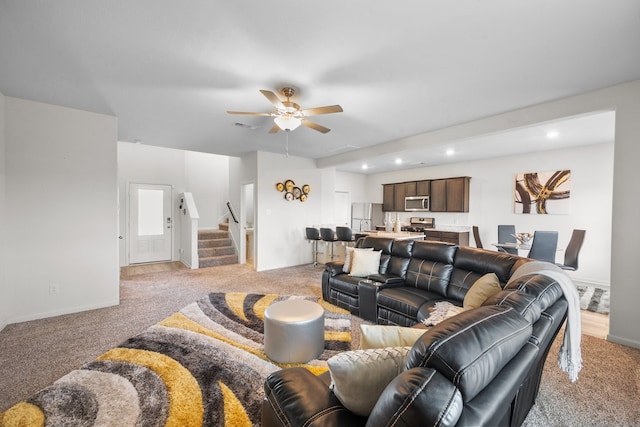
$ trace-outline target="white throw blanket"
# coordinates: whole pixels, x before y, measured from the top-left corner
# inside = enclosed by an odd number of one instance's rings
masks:
[[[571,279],[564,271],[557,266],[548,262],[536,261],[532,261],[524,264],[515,271],[508,283],[512,282],[516,279],[525,275],[534,274],[539,274],[544,275],[558,282],[568,303],[567,323],[565,329],[563,343],[560,350],[558,358],[559,365],[562,370],[567,372],[572,382],[577,380],[578,374],[582,367],[581,348],[581,325],[580,302],[579,295],[576,288]]]

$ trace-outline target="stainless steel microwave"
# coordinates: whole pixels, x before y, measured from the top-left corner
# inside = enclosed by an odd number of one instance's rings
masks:
[[[410,196],[405,198],[405,211],[429,211],[430,209],[429,196]]]

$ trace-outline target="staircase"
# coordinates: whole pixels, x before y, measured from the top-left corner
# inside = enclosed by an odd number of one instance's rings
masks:
[[[229,236],[228,227],[228,223],[219,224],[219,230],[198,230],[198,245],[199,267],[202,268],[238,263],[238,258]]]

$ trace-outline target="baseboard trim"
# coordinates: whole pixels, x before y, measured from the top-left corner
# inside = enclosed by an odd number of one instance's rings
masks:
[[[640,342],[634,340],[630,340],[625,338],[619,337],[614,335],[608,334],[606,339],[611,342],[623,345],[629,347],[640,349]]]
[[[1,322],[0,320],[0,333],[8,324],[8,323],[4,318]]]
[[[11,318],[8,319],[6,323],[9,324],[19,323],[36,320],[69,314],[92,310],[120,305],[119,298],[118,300],[108,301],[103,303],[92,305],[65,308],[48,312],[38,313]]]

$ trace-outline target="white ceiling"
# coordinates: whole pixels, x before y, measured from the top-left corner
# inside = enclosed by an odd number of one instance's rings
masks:
[[[304,108],[340,104],[345,112],[313,117],[313,121],[333,129],[327,135],[302,127],[289,134],[289,154],[316,159],[331,157],[339,170],[362,172],[361,163],[369,163],[367,174],[397,169],[391,156],[358,158],[357,163],[343,153],[640,78],[640,2],[636,0],[575,0],[415,1],[375,2],[359,0],[308,3],[290,0],[253,1],[83,0],[0,0],[0,91],[6,95],[118,116],[119,140],[235,156],[258,150],[284,153],[285,133],[269,134],[272,123],[269,117],[231,116],[225,110],[270,112],[271,105],[258,89],[276,90],[290,84],[300,90],[293,100]],[[604,113],[463,141],[401,153],[405,168],[574,145],[612,141],[613,137],[613,113]],[[556,128],[561,136],[549,142],[544,135],[549,128]],[[451,145],[459,153],[454,157],[443,157],[442,152]]]

